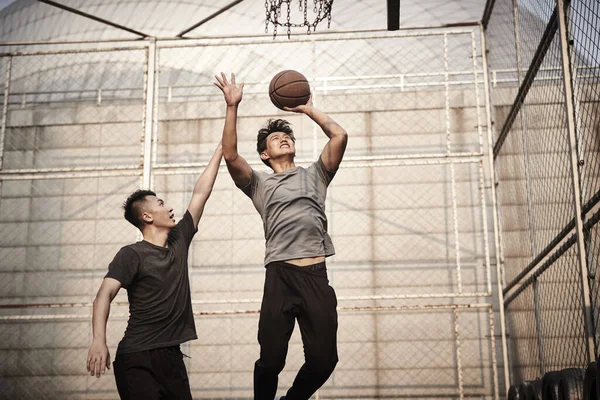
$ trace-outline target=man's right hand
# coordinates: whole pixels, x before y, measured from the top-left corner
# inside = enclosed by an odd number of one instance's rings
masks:
[[[87,362],[87,370],[90,374],[92,376],[96,375],[97,378],[99,378],[101,374],[105,373],[106,368],[110,369],[110,356],[107,345],[105,340],[99,339],[94,339],[88,353]]]
[[[228,106],[237,106],[241,102],[243,94],[243,89],[244,83],[236,84],[235,74],[233,72],[231,75],[231,82],[228,82],[227,78],[223,72],[221,72],[221,77],[215,75],[217,82],[214,82],[214,85],[220,88],[224,95],[225,101]]]

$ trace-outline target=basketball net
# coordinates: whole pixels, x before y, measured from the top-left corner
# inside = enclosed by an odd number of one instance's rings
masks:
[[[289,40],[291,33],[291,27],[306,27],[309,35],[316,30],[317,24],[327,18],[328,22],[327,26],[330,27],[331,19],[331,9],[334,0],[312,0],[312,14],[316,15],[312,23],[308,19],[309,7],[308,0],[298,0],[298,11],[303,13],[303,22],[292,22],[291,19],[292,0],[265,0],[266,19],[265,32],[267,34],[270,24],[273,24],[273,37],[275,40],[278,26],[287,27],[287,35]]]

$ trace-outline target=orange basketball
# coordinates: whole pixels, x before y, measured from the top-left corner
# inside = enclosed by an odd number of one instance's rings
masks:
[[[288,107],[292,108],[307,103],[310,97],[310,86],[305,76],[298,72],[293,70],[284,70],[275,75],[272,79],[269,86],[269,95],[271,100],[276,107],[283,110],[284,107]]]

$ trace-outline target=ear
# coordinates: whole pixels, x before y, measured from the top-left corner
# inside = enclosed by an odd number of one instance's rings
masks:
[[[266,152],[267,151],[263,151],[260,155],[261,160],[268,160],[270,158]]]
[[[152,224],[153,220],[153,218],[151,214],[147,212],[143,212],[142,215],[142,220],[147,224]]]

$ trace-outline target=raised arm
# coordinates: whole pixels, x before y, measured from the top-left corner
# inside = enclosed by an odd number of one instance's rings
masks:
[[[223,92],[227,107],[222,139],[223,149],[223,154],[230,174],[235,183],[239,187],[244,187],[250,182],[252,175],[252,169],[244,158],[238,154],[237,147],[237,113],[239,104],[242,99],[244,82],[236,86],[235,74],[231,73],[231,82],[228,81],[224,73],[221,73],[221,77],[215,76],[217,82],[213,83]]]
[[[307,104],[291,108],[285,108],[285,110],[305,114],[318,124],[329,139],[321,154],[322,161],[326,169],[333,172],[337,170],[342,160],[347,144],[347,132],[334,120],[322,111],[313,106],[312,99],[312,95]]]
[[[207,201],[212,191],[222,157],[222,145],[220,141],[217,147],[207,166],[196,182],[188,208],[194,222],[194,227],[197,227]]]
[[[104,278],[104,279],[93,302],[92,330],[93,334],[92,342],[88,354],[86,366],[90,375],[99,378],[101,374],[104,374],[106,368],[110,369],[110,356],[106,342],[106,327],[108,318],[110,311],[110,304],[120,289],[122,284],[117,280],[112,278]]]

